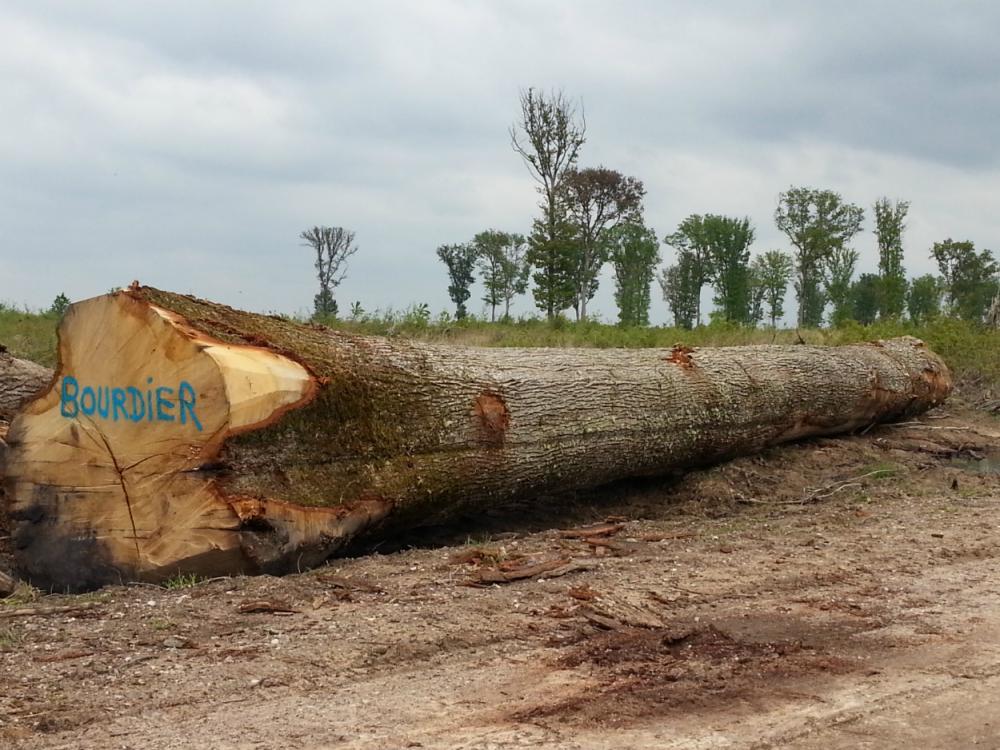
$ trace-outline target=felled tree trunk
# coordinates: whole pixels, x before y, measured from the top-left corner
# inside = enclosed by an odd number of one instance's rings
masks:
[[[41,393],[52,381],[53,371],[29,361],[16,358],[11,355],[0,344],[0,480],[4,474],[6,447],[6,438],[9,422],[23,405]],[[3,516],[0,512],[0,532],[4,530]],[[3,503],[4,491],[0,483],[0,503]]]
[[[29,361],[13,357],[0,345],[0,421],[9,421],[22,405],[40,393],[52,380],[52,370]]]
[[[53,372],[49,369],[28,361],[13,357],[0,344],[0,481],[4,476],[6,457],[6,438],[9,421],[23,404],[40,394],[52,381]],[[5,559],[0,558],[0,598],[6,597],[15,592],[17,581],[4,570]],[[3,510],[5,503],[3,484],[0,482],[0,534],[6,536],[7,532],[6,518]]]
[[[475,349],[355,336],[151,289],[138,287],[72,305],[60,328],[60,366],[52,388],[24,410],[11,426],[7,479],[19,565],[36,585],[76,589],[129,579],[159,580],[177,573],[291,572],[318,564],[353,537],[386,521],[440,516],[460,505],[488,504],[710,462],[809,435],[828,435],[915,414],[943,401],[951,387],[948,369],[920,341],[910,338],[838,348],[800,346],[649,350]]]

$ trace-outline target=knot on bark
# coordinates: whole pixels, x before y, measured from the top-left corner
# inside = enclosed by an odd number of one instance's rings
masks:
[[[510,425],[510,415],[509,410],[502,396],[496,393],[484,392],[477,397],[474,403],[473,410],[474,419],[477,426],[479,439],[484,443],[498,445],[503,443],[507,431]]]
[[[695,350],[691,347],[679,344],[677,344],[672,349],[670,354],[664,358],[665,361],[676,364],[685,369],[690,369],[694,367],[692,355]]]

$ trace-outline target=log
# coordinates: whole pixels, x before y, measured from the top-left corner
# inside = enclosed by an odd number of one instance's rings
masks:
[[[0,344],[0,420],[9,422],[22,405],[38,395],[52,380],[53,373],[50,369],[26,360],[15,358],[7,352],[4,346]]]
[[[5,598],[11,596],[16,591],[17,585],[17,580],[0,568],[0,598]]]
[[[705,464],[798,438],[847,432],[885,420],[908,418],[944,401],[952,385],[947,367],[921,341],[911,338],[844,347],[780,346],[655,350],[479,349],[352,335],[273,316],[259,315],[135,284],[127,290],[73,304],[59,327],[59,368],[52,386],[12,422],[6,481],[18,567],[36,587],[78,590],[124,580],[159,581],[179,573],[206,575],[293,571],[320,564],[360,533],[439,517],[476,503],[484,505]]]
[[[6,439],[10,421],[23,404],[40,394],[52,381],[54,371],[29,361],[16,358],[9,354],[4,346],[0,343],[0,480],[4,477],[7,450]],[[0,568],[0,598],[8,596],[13,593],[16,581]],[[3,511],[6,504],[2,480],[0,482],[0,536],[5,538],[7,534],[7,522]],[[0,538],[0,553],[2,553],[5,546]],[[6,560],[0,555],[0,566]]]

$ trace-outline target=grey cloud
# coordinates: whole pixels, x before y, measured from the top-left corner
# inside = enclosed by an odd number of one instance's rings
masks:
[[[45,306],[59,290],[85,297],[134,278],[257,309],[304,310],[313,298],[311,264],[296,238],[303,227],[326,222],[355,228],[361,247],[341,294],[370,308],[426,301],[437,309],[450,307],[434,248],[490,226],[526,232],[536,211],[534,184],[506,141],[520,87],[561,87],[584,102],[590,130],[582,162],[614,166],[646,180],[648,222],[664,235],[689,212],[748,213],[758,226],[759,248],[783,245],[771,221],[776,193],[794,183],[830,187],[867,206],[882,193],[914,200],[908,261],[915,270],[929,270],[926,249],[935,237],[963,234],[989,247],[1000,229],[981,196],[996,187],[998,165],[993,128],[999,114],[1000,60],[990,37],[1000,18],[992,4],[849,3],[823,9],[804,3],[587,2],[421,3],[66,3],[13,1],[0,10],[0,110],[0,299]],[[606,280],[597,307],[612,318],[611,283]]]

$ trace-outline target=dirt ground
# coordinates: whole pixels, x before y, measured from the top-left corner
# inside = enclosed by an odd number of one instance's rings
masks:
[[[957,401],[916,423],[875,428],[860,436],[808,441],[672,479],[634,482],[423,530],[404,549],[387,546],[285,579],[259,577],[111,588],[83,596],[40,596],[26,587],[0,605],[0,748],[38,748],[628,748],[1000,748],[1000,419]]]

